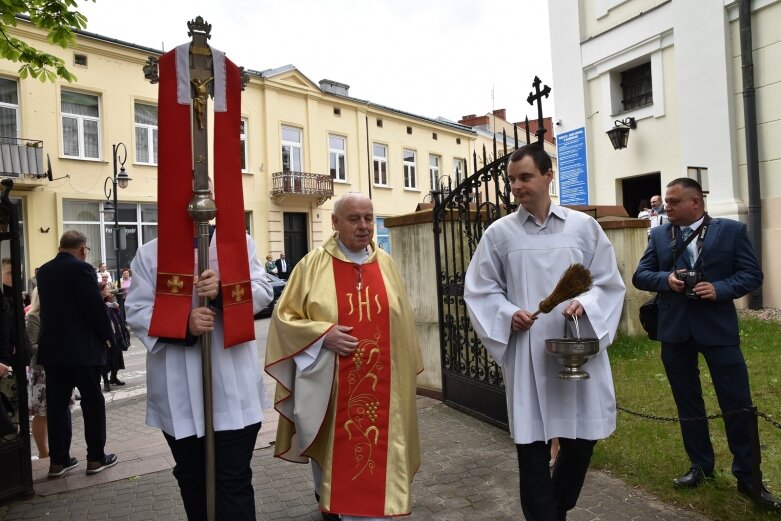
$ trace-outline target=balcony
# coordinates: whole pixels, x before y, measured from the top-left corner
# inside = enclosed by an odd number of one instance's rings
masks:
[[[13,178],[17,187],[21,189],[31,189],[44,184],[47,174],[43,159],[43,142],[39,140],[24,139],[13,137],[0,137],[0,177],[8,177]]]
[[[270,193],[271,198],[274,203],[279,204],[287,200],[294,200],[296,201],[317,199],[317,205],[322,205],[325,201],[333,196],[333,180],[330,176],[310,173],[289,171],[277,172],[272,174],[272,189]]]

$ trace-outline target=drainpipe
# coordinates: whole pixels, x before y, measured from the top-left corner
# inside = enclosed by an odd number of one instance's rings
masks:
[[[762,236],[760,182],[755,89],[754,84],[754,68],[752,46],[751,0],[738,0],[741,55],[745,128],[745,136],[747,156],[748,188],[748,214],[750,238],[761,268],[762,266]],[[761,287],[751,293],[749,304],[750,309],[757,310],[763,308],[763,298]]]
[[[367,152],[368,178],[368,195],[369,199],[372,199],[372,185],[373,181],[372,172],[372,149],[369,137],[369,133],[368,114],[366,114],[365,117],[366,134]]]

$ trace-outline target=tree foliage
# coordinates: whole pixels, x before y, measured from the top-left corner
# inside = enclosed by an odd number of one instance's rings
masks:
[[[77,4],[76,0],[0,0],[0,56],[13,62],[22,63],[19,72],[21,78],[31,77],[53,82],[59,77],[71,82],[77,79],[65,66],[64,61],[60,58],[37,49],[25,42],[9,34],[8,28],[17,26],[17,15],[27,15],[31,23],[37,27],[48,31],[47,36],[48,41],[66,49],[75,39],[74,29],[86,29],[87,18],[76,10]]]

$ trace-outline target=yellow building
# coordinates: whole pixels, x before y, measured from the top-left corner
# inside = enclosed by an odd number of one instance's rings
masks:
[[[32,45],[60,57],[79,78],[74,84],[58,80],[55,84],[18,78],[18,64],[0,60],[0,119],[2,143],[0,175],[14,178],[12,197],[20,201],[26,274],[55,255],[59,237],[63,230],[77,228],[87,234],[91,250],[88,261],[95,265],[104,260],[112,272],[117,266],[113,231],[114,217],[104,212],[115,168],[125,168],[132,181],[118,190],[119,266],[128,266],[138,246],[156,237],[157,205],[157,87],[146,80],[141,69],[149,56],[159,56],[161,52],[85,32],[78,33],[76,45],[64,50],[47,42],[44,32],[21,20],[11,33]],[[367,193],[374,200],[379,241],[389,248],[389,238],[382,225],[384,217],[410,212],[424,200],[436,179],[464,167],[475,150],[476,132],[456,123],[422,117],[349,96],[348,86],[327,79],[315,84],[291,65],[261,72],[250,70],[251,64],[240,64],[248,68],[250,81],[242,95],[242,143],[244,195],[247,228],[257,241],[260,254],[285,252],[293,263],[331,234],[330,217],[333,198],[351,190]],[[46,156],[51,157],[51,181],[46,178]]]

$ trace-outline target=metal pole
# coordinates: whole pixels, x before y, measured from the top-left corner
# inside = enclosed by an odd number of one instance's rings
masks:
[[[115,145],[112,145],[113,155],[113,176],[112,183],[114,214],[114,227],[113,234],[115,254],[116,272],[115,283],[119,282],[121,277],[119,255],[120,249],[119,242],[118,197],[117,193],[118,185],[117,181],[118,171],[118,157],[119,144]]]

